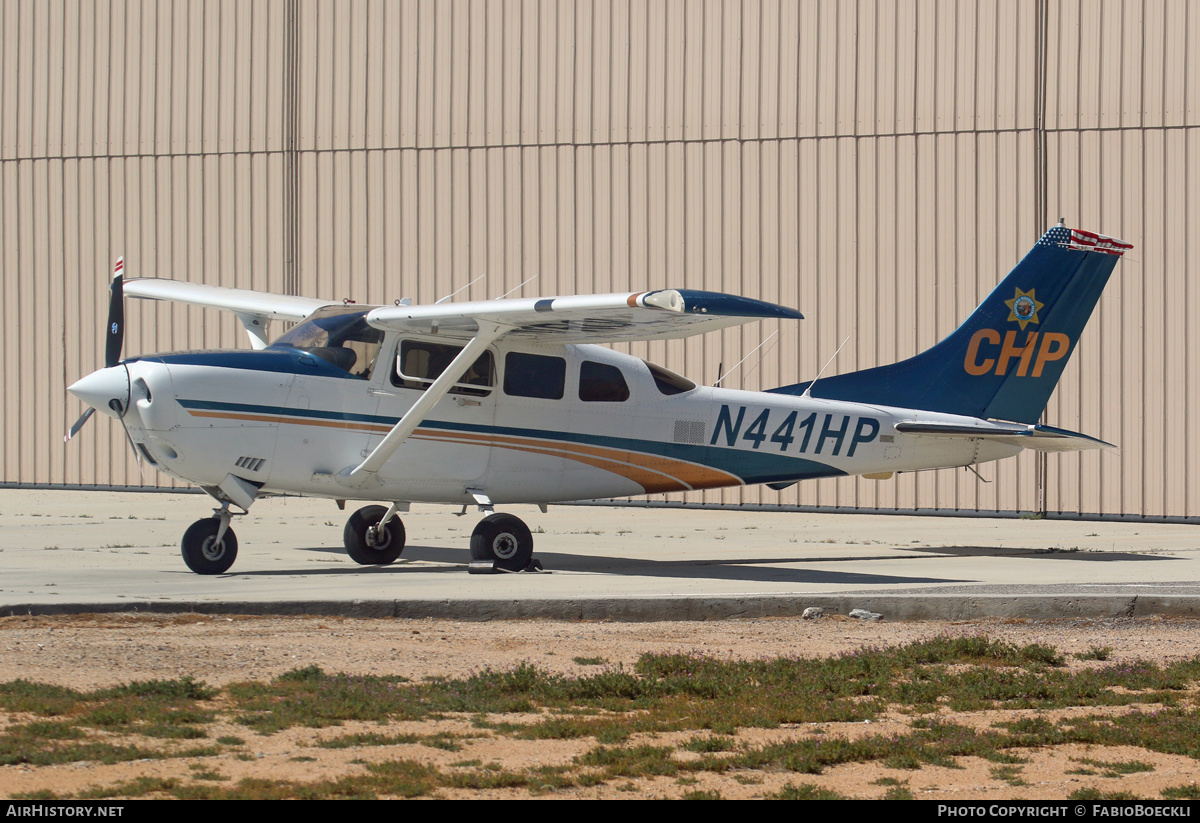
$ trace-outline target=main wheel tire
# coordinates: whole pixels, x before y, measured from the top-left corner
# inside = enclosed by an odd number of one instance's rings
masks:
[[[405,545],[406,536],[404,527],[400,518],[394,515],[382,529],[382,534],[372,535],[371,533],[387,512],[387,508],[380,506],[367,506],[356,511],[348,520],[344,529],[344,545],[350,557],[356,562],[363,565],[384,565],[392,563],[401,555]]]
[[[214,541],[220,526],[220,519],[213,517],[197,520],[185,531],[181,543],[181,553],[184,561],[190,570],[198,574],[207,575],[221,574],[228,570],[236,560],[238,545],[234,530],[227,528],[219,544]]]
[[[470,545],[472,560],[494,561],[495,567],[509,571],[520,571],[526,568],[532,559],[533,539],[530,530],[520,519],[510,514],[496,513],[484,518],[476,527],[472,534]]]

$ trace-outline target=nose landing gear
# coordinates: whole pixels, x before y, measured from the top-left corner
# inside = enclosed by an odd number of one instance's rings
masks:
[[[396,514],[398,506],[394,505],[387,509],[381,506],[366,506],[357,511],[347,520],[343,536],[347,552],[354,561],[363,565],[384,565],[392,563],[400,556],[404,548],[406,536],[402,521]]]
[[[190,570],[198,574],[209,575],[222,574],[231,567],[237,556],[238,543],[235,535],[229,524],[234,514],[228,510],[229,505],[227,501],[218,509],[214,510],[214,516],[195,521],[185,532],[181,541],[181,553],[184,561]]]

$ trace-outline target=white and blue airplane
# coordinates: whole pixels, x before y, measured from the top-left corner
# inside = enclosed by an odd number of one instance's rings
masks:
[[[472,562],[514,572],[531,565],[533,541],[529,528],[512,514],[493,511],[504,504],[555,502],[756,484],[780,489],[807,478],[852,475],[886,478],[897,472],[970,466],[1015,455],[1023,449],[1070,451],[1110,446],[1097,438],[1037,424],[1116,263],[1130,244],[1062,226],[1053,227],[957,330],[924,353],[897,363],[761,392],[703,387],[669,370],[596,344],[683,337],[768,318],[800,320],[794,309],[731,295],[683,289],[624,294],[367,306],[154,279],[125,279],[118,259],[111,289],[106,365],[68,388],[90,407],[66,436],[69,440],[96,409],[120,422],[139,457],[168,476],[198,485],[220,505],[185,531],[181,545],[184,562],[197,574],[223,574],[235,560],[238,545],[229,521],[263,495],[291,494],[388,503],[360,508],[347,522],[343,537],[349,555],[360,564],[388,564],[401,555],[406,537],[399,514],[415,501],[475,506],[486,514],[470,537]],[[252,349],[149,354],[121,360],[124,295],[232,310],[249,333]],[[271,343],[266,327],[275,319],[299,322]]]

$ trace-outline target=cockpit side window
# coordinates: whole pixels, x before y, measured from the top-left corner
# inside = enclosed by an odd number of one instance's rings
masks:
[[[370,326],[366,320],[367,310],[333,305],[319,310],[272,343],[271,348],[292,348],[305,351],[320,358],[360,379],[369,378],[384,338],[383,332]]]
[[[415,340],[402,340],[396,362],[393,367],[391,377],[393,385],[424,391],[441,375],[459,353],[463,347]],[[490,351],[485,351],[449,391],[453,394],[487,396],[495,382],[494,358]]]

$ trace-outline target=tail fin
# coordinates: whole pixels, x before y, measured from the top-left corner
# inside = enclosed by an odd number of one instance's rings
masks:
[[[891,365],[825,378],[813,385],[811,396],[1030,423],[1038,421],[1118,260],[1132,245],[1093,233],[1059,227],[1048,230],[1025,257],[959,328],[937,345],[914,357]],[[772,390],[779,393],[801,394],[810,386],[809,382]]]

